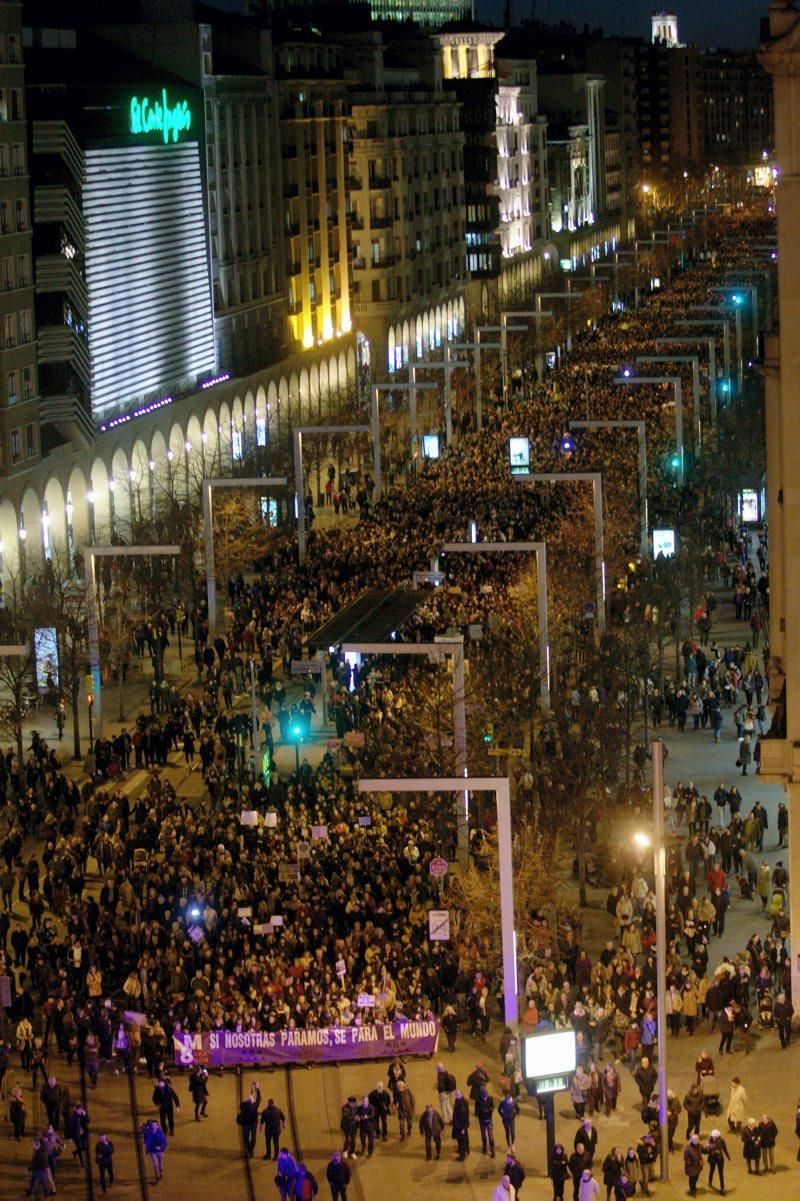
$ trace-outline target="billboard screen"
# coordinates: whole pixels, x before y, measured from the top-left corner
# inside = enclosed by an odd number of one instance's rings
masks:
[[[34,632],[35,667],[37,687],[40,692],[44,692],[53,687],[59,688],[59,668],[57,631],[55,627],[37,627]]]
[[[654,529],[652,534],[653,544],[653,558],[656,559],[661,555],[665,557],[671,557],[675,554],[676,546],[676,537],[674,529]]]
[[[438,460],[440,452],[440,442],[438,434],[425,434],[422,439],[423,447],[422,446],[424,459]]]
[[[525,1079],[532,1080],[567,1074],[575,1071],[576,1063],[575,1036],[574,1030],[569,1030],[532,1035],[523,1039],[523,1075]]]
[[[528,437],[510,437],[509,442],[509,460],[512,475],[519,474],[528,474],[530,470],[530,445]]]

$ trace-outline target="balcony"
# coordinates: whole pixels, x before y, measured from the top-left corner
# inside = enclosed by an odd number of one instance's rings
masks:
[[[286,225],[285,232],[286,236],[291,237],[299,236],[300,232],[300,225],[299,221],[294,221]]]
[[[299,194],[299,187],[297,183],[288,182],[284,184],[283,195],[285,199],[297,198]]]
[[[363,230],[364,226],[364,220],[357,214],[351,211],[348,216],[352,228],[356,230]]]
[[[390,188],[392,181],[391,176],[382,176],[374,175],[369,177],[369,186],[370,190],[380,190]]]
[[[381,215],[371,215],[370,220],[371,229],[376,229],[389,228],[393,223],[393,219],[391,216]]]
[[[301,266],[299,262],[296,261],[292,262],[288,262],[286,268],[287,276],[298,276],[301,272]]]
[[[347,180],[348,189],[357,191],[363,189],[363,181],[359,177],[351,176]]]

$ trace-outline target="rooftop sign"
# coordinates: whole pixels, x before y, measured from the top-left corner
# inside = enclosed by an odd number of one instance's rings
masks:
[[[165,143],[170,141],[177,142],[180,135],[185,133],[191,128],[192,116],[188,101],[184,99],[172,103],[168,100],[167,91],[163,87],[160,100],[150,100],[150,98],[133,96],[130,102],[130,132],[135,135],[161,134]]]

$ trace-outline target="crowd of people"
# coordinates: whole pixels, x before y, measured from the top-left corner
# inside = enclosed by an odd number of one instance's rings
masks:
[[[331,704],[339,737],[354,729],[364,733],[364,746],[341,745],[282,780],[274,770],[267,782],[235,700],[256,666],[266,755],[297,717],[307,726],[318,702],[311,676],[293,706],[275,664],[301,658],[305,636],[361,591],[400,584],[477,519],[482,540],[547,539],[549,549],[575,545],[591,565],[590,522],[583,536],[574,523],[573,494],[516,487],[508,478],[508,436],[528,433],[533,457],[543,470],[561,465],[560,435],[589,393],[594,416],[645,415],[655,454],[669,447],[671,411],[659,386],[632,394],[612,382],[623,358],[653,351],[675,308],[704,296],[713,269],[700,263],[632,315],[614,314],[576,344],[566,365],[502,412],[482,436],[464,431],[455,448],[417,476],[412,491],[393,491],[355,528],[310,534],[308,562],[298,566],[290,538],[271,543],[261,576],[231,580],[228,633],[210,646],[201,610],[188,614],[204,678],[202,690],[180,693],[161,682],[132,728],[93,746],[82,786],[63,771],[56,752],[35,737],[21,772],[13,749],[0,762],[1,966],[13,980],[14,1045],[0,1052],[1,1087],[13,1107],[25,1075],[58,1091],[58,1121],[74,1123],[75,1104],[52,1074],[58,1056],[93,1069],[107,1061],[124,1070],[143,1061],[153,1082],[169,1088],[168,1058],[173,1031],[272,1030],[439,1016],[453,1049],[461,1020],[478,1032],[502,991],[502,981],[482,964],[481,947],[466,936],[447,944],[428,940],[428,910],[440,902],[429,861],[452,844],[452,820],[421,801],[359,794],[356,776],[387,750],[377,731],[402,727],[402,710],[414,701],[406,679],[374,672],[354,681],[345,662],[334,662]],[[771,933],[708,977],[708,942],[723,929],[730,867],[750,878],[751,832],[725,791],[732,818],[723,830],[701,816],[702,798],[676,785],[670,814],[674,826],[690,821],[689,841],[671,857],[671,1029],[676,1036],[692,1022],[730,1012],[741,1030],[757,985],[779,1005],[786,988],[785,910],[779,910]],[[653,898],[638,866],[621,857],[608,906],[619,935],[594,963],[577,942],[533,965],[528,981],[525,1026],[570,1024],[577,1030],[582,1074],[589,1081],[580,1116],[605,1094],[603,1058],[611,1048],[645,1070],[654,1041]],[[432,591],[402,634],[424,639],[447,627],[462,630],[512,611],[515,565],[484,558],[445,567],[450,587]],[[466,1081],[485,1151],[495,1155],[490,1113],[498,1112],[508,1141],[507,1192],[522,1185],[514,1160],[513,1126],[519,1071],[514,1044],[504,1050],[503,1069],[510,1086],[499,1104]],[[688,687],[756,694],[756,667],[740,661],[701,671],[696,648],[685,661]],[[622,484],[631,467],[626,449],[609,456],[606,492],[622,521],[634,526],[635,497]],[[159,769],[176,750],[202,773],[205,793],[195,802],[179,797]],[[470,1154],[465,1122],[427,1106],[417,1123],[428,1153],[438,1152],[439,1123],[451,1123],[460,1158]],[[130,800],[119,779],[139,767],[152,769],[147,785]],[[30,1171],[55,1175],[43,1132]],[[142,1134],[158,1179],[160,1139],[151,1127]],[[737,597],[751,589],[746,559],[730,583]],[[406,766],[426,763],[426,747],[403,748]],[[130,1007],[147,1014],[143,1027],[120,1019]],[[463,1115],[457,1089],[439,1089]],[[587,444],[576,453],[576,466],[597,453]],[[358,1008],[358,993],[375,996],[375,1008]],[[27,1133],[18,1105],[14,1129]],[[113,1179],[112,1148],[103,1177]],[[752,890],[764,887],[757,865]],[[771,877],[768,902],[781,885]]]

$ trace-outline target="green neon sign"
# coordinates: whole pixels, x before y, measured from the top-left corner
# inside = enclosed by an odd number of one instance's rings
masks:
[[[147,135],[153,133],[161,133],[164,142],[171,140],[176,143],[180,135],[188,131],[191,127],[192,114],[187,100],[182,100],[172,105],[168,100],[166,88],[161,92],[161,100],[151,101],[147,96],[140,99],[136,96],[132,97],[130,103],[130,132],[135,135]]]

